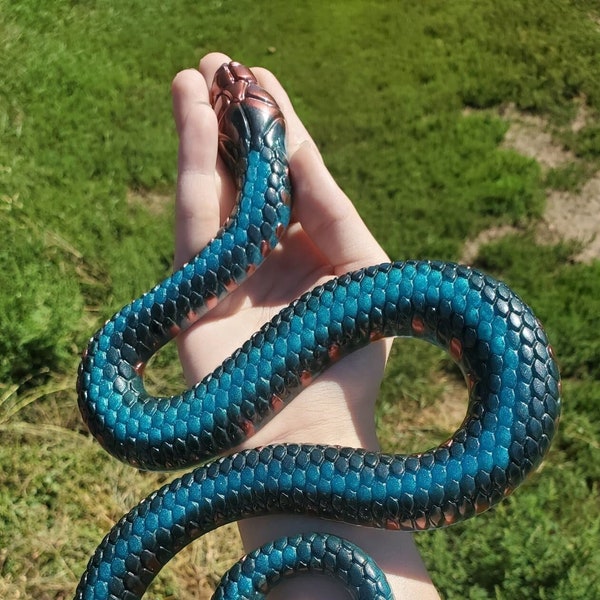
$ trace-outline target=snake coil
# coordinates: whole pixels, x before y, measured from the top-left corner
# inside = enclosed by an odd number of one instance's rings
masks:
[[[273,98],[259,86],[249,69],[233,62],[218,69],[211,92],[219,121],[220,148],[240,189],[235,209],[216,237],[188,264],[116,314],[90,341],[78,373],[79,408],[92,434],[113,456],[143,469],[172,469],[210,461],[151,494],[116,524],[93,555],[75,593],[77,599],[139,599],[158,571],[184,546],[205,533],[233,520],[274,513],[303,513],[369,526],[413,531],[450,525],[487,510],[513,491],[542,460],[554,436],[560,413],[560,376],[545,333],[532,312],[506,285],[468,267],[433,261],[396,262],[363,269],[332,280],[303,295],[276,316],[202,381],[176,397],[151,397],[143,386],[143,368],[154,353],[182,330],[191,326],[255,270],[282,236],[290,219],[291,203],[283,117]],[[388,336],[412,336],[445,348],[462,369],[470,392],[466,419],[451,438],[427,452],[409,455],[386,454],[351,448],[297,444],[268,446],[211,459],[240,444],[333,362],[376,339]],[[392,598],[390,588],[379,568],[354,545],[327,534],[310,534],[277,541],[244,558],[224,579],[214,598],[255,598],[267,593],[282,577],[296,571],[328,572],[343,581],[355,598]]]

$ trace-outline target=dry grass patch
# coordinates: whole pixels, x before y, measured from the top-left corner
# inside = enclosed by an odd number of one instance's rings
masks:
[[[172,193],[160,192],[151,190],[137,189],[129,189],[126,198],[129,206],[141,207],[148,211],[151,215],[161,216],[169,214],[173,209],[174,199]]]
[[[560,144],[553,136],[547,120],[539,115],[528,114],[518,110],[512,103],[498,111],[500,116],[510,122],[510,126],[505,136],[503,143],[504,147],[513,149],[521,154],[537,161],[544,170],[559,167],[576,160],[575,155]],[[578,121],[578,127],[582,126],[580,117]]]
[[[544,214],[542,219],[534,225],[535,239],[539,244],[555,244],[562,241],[573,242],[578,249],[572,258],[576,262],[588,263],[600,257],[600,172],[597,172],[576,191],[548,189]],[[580,164],[580,159],[557,139],[556,131],[545,118],[520,111],[511,104],[499,110],[499,114],[511,123],[503,142],[503,146],[535,160],[539,163],[543,174],[550,170]],[[492,227],[479,233],[476,237],[465,242],[461,256],[461,262],[472,263],[477,257],[480,247],[509,235],[517,234],[528,226],[503,225]],[[577,101],[577,113],[566,129],[576,133],[586,127],[593,116],[584,98]]]
[[[553,190],[548,193],[546,208],[543,222],[538,225],[538,238],[543,242],[545,234],[553,242],[560,240],[574,241],[580,249],[573,258],[577,262],[587,263],[600,258],[600,171],[586,182],[580,191],[575,193],[570,192]]]

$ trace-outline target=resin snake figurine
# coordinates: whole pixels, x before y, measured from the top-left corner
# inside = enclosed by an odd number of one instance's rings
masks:
[[[255,270],[282,236],[290,218],[291,200],[285,144],[285,121],[276,104],[244,66],[233,62],[218,69],[211,92],[219,122],[221,151],[239,187],[237,207],[219,233],[191,262],[120,311],[91,339],[80,366],[78,381],[80,410],[92,434],[114,456],[143,469],[168,469],[206,463],[152,494],[119,521],[95,551],[77,589],[76,598],[140,599],[156,573],[183,547],[201,535],[233,520],[274,513],[304,513],[366,526],[414,531],[446,526],[485,511],[511,493],[541,461],[550,446],[560,415],[560,386],[558,370],[544,331],[529,308],[505,285],[470,268],[449,263],[425,261],[398,262],[366,268],[332,280],[303,295],[277,315],[200,383],[176,397],[150,397],[143,386],[143,368],[154,353],[182,330],[190,326]],[[452,438],[427,452],[405,456],[342,447],[296,444],[267,446],[213,459],[244,441],[330,364],[354,350],[384,336],[412,336],[445,348],[464,372],[470,394],[466,417]],[[392,598],[382,572],[353,545],[326,534],[312,534],[277,541],[248,556],[232,570],[214,596],[220,598],[258,598],[293,570],[329,572],[341,579],[356,598]]]

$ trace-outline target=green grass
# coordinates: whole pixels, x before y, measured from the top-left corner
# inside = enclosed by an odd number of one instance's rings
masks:
[[[600,595],[598,551],[600,455],[600,339],[600,262],[574,265],[575,248],[566,244],[539,246],[533,233],[549,189],[577,191],[600,167],[600,84],[596,68],[600,49],[600,11],[595,0],[388,2],[183,1],[172,5],[151,1],[52,2],[0,0],[0,337],[0,597],[69,598],[92,549],[113,521],[163,480],[118,466],[86,436],[76,410],[74,383],[78,355],[90,334],[117,308],[152,285],[170,270],[177,143],[171,116],[170,81],[178,70],[194,65],[206,51],[219,49],[248,64],[263,64],[279,76],[337,178],[391,257],[459,259],[463,243],[489,227],[508,224],[523,232],[482,247],[475,263],[505,280],[531,304],[546,325],[564,374],[565,415],[550,457],[538,474],[501,507],[470,523],[417,537],[434,580],[445,598],[589,598]],[[448,433],[422,417],[458,387],[456,371],[438,351],[403,342],[396,346],[379,405],[382,443],[405,448],[434,443]],[[544,116],[555,138],[574,154],[573,162],[545,173],[537,162],[500,145],[509,125],[496,109],[509,105]],[[150,598],[202,597],[233,553],[223,535],[188,551],[156,584]],[[179,381],[173,351],[156,361],[152,385]],[[583,101],[592,117],[575,133],[568,124]]]

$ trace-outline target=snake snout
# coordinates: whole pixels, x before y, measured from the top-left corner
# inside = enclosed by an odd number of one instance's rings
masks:
[[[220,154],[233,174],[239,188],[246,169],[246,158],[251,149],[260,150],[265,144],[270,147],[273,139],[285,132],[284,117],[276,102],[270,94],[260,87],[256,78],[250,69],[236,62],[224,63],[216,72],[211,89],[211,99],[219,124],[219,148]]]

